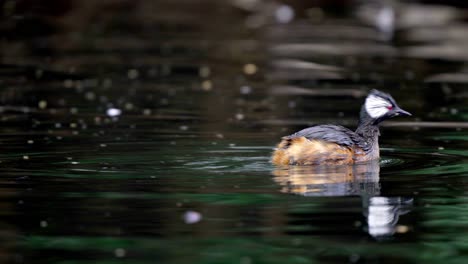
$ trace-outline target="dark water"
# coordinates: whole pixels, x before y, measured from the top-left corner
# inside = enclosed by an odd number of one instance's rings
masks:
[[[468,42],[463,12],[452,7],[394,6],[401,15],[392,31],[371,19],[384,5],[363,6],[344,1],[345,5],[315,6],[299,1],[289,1],[296,10],[294,22],[282,24],[289,9],[267,1],[161,1],[154,3],[147,1],[88,1],[36,3],[6,1],[3,5],[0,78],[1,122],[0,132],[1,210],[0,230],[1,234],[0,259],[4,262],[29,263],[429,263],[465,263],[468,259],[467,152]],[[381,130],[381,162],[347,168],[276,168],[269,163],[269,155],[280,137],[312,124],[331,123],[354,127],[363,98],[372,87],[390,92],[403,108],[413,113],[413,117],[392,120]]]

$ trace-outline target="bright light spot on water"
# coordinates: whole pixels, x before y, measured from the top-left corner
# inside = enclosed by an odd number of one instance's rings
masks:
[[[70,107],[70,112],[71,114],[75,114],[78,113],[78,109],[74,107],[72,107],[71,109]]]
[[[126,255],[126,250],[122,248],[118,248],[114,250],[114,253],[116,257],[121,258],[125,257]]]
[[[40,227],[45,228],[49,225],[48,224],[47,221],[43,220],[44,221],[40,221]]]
[[[152,112],[151,109],[144,109],[143,111],[143,115],[147,115],[145,116],[151,115]]]
[[[28,140],[27,143],[30,144],[34,144],[34,141],[32,140]]]
[[[250,94],[252,92],[252,88],[249,86],[244,86],[240,87],[240,93],[243,94]]]
[[[110,108],[106,110],[106,114],[111,117],[120,116],[122,114],[122,110],[121,110],[117,108]]]
[[[211,71],[209,67],[207,66],[202,66],[201,68],[200,66],[199,73],[200,77],[205,78],[207,78],[211,73]]]
[[[185,125],[183,125],[179,127],[180,130],[185,131],[189,129],[189,127]]]
[[[134,106],[133,104],[128,102],[128,103],[125,104],[125,109],[127,110],[131,110],[135,107]]]
[[[258,70],[256,65],[254,64],[248,63],[250,64],[245,64],[243,68],[244,73],[248,75],[252,75],[256,73],[257,71]]]
[[[376,24],[379,29],[384,35],[384,39],[387,40],[391,39],[393,36],[394,29],[395,25],[395,13],[392,7],[387,6],[381,9],[380,10],[377,15],[376,20]]]
[[[92,101],[96,99],[96,95],[92,92],[88,92],[85,94],[85,98],[90,101]]]
[[[406,233],[411,229],[408,226],[404,225],[397,225],[396,228],[396,232],[399,233]]]
[[[186,211],[183,217],[185,223],[188,224],[193,224],[197,223],[202,220],[202,216],[199,212],[193,211]]]
[[[212,90],[212,88],[213,86],[211,81],[210,80],[206,80],[202,82],[201,86],[204,91],[208,91]]]
[[[47,108],[47,101],[43,100],[41,100],[40,102],[39,100],[38,106],[40,109],[44,109]]]
[[[134,69],[130,69],[127,73],[129,79],[134,79],[138,78],[139,74],[138,70]]]
[[[241,113],[239,113],[235,115],[235,118],[238,120],[243,120],[244,119],[244,115]]]
[[[23,158],[23,160],[29,160],[29,156],[28,155],[24,155]]]
[[[294,18],[295,14],[294,10],[288,5],[282,5],[276,10],[275,15],[277,22],[282,23],[288,23]]]
[[[75,123],[70,123],[70,128],[76,128],[77,126],[77,124]]]
[[[103,147],[107,147],[107,145],[105,144],[101,144],[98,146],[105,148]]]
[[[443,150],[446,149],[442,146],[439,146],[438,149],[439,150]]]

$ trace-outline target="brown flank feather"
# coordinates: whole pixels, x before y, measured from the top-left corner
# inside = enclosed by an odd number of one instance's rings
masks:
[[[320,140],[310,140],[304,137],[299,137],[290,139],[288,138],[282,140],[273,154],[272,160],[273,164],[280,165],[335,165],[354,164],[354,150],[350,148],[339,145],[335,143],[327,142]]]

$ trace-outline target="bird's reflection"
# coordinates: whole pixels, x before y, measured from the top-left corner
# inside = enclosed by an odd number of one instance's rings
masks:
[[[350,166],[324,167],[298,166],[278,167],[273,171],[274,179],[281,187],[281,192],[290,193],[306,196],[325,196],[329,197],[338,196],[362,196],[363,214],[367,220],[367,232],[372,236],[376,238],[383,238],[391,236],[398,231],[408,231],[398,225],[399,216],[407,213],[411,210],[412,198],[394,197],[385,197],[380,195],[381,189],[379,180],[380,176],[380,165],[378,161]]]

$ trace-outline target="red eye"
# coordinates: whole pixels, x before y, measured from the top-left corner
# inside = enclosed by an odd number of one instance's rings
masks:
[[[393,108],[393,106],[389,105],[391,106],[387,106],[388,111],[389,110],[392,110]]]

